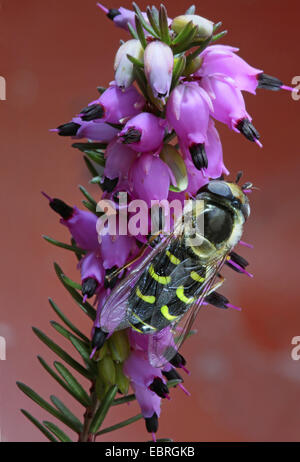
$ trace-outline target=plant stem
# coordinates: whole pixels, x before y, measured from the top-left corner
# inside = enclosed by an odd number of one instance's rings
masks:
[[[79,436],[78,442],[91,442],[93,438],[93,436],[95,436],[90,433],[90,426],[94,416],[97,411],[98,408],[100,403],[97,397],[96,393],[94,389],[94,385],[93,383],[90,390],[91,398],[91,405],[87,408],[85,412],[84,417],[83,429]]]

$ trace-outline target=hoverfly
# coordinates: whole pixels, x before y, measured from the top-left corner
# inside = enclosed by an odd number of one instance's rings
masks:
[[[189,210],[193,231],[200,240],[196,245],[191,234],[190,227],[181,222],[181,233],[175,232],[162,239],[123,281],[112,290],[103,307],[100,317],[100,328],[96,329],[93,340],[93,346],[99,348],[103,345],[106,337],[114,331],[130,327],[141,334],[148,336],[148,354],[150,362],[154,367],[161,367],[172,359],[190,331],[192,325],[206,297],[214,292],[222,283],[224,279],[217,280],[221,268],[235,246],[241,239],[244,224],[250,214],[249,200],[242,189],[251,189],[252,185],[248,183],[240,188],[237,183],[230,183],[219,179],[211,181],[199,191],[195,199],[203,204],[201,208],[193,207]],[[199,224],[199,218],[203,218],[202,230]]]

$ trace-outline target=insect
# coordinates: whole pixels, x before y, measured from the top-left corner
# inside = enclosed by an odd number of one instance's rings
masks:
[[[235,246],[241,239],[244,224],[250,214],[249,200],[244,192],[252,188],[252,183],[247,183],[241,187],[237,183],[231,183],[220,180],[212,180],[198,192],[195,200],[190,200],[185,208],[179,224],[174,225],[174,230],[169,236],[165,236],[121,283],[114,288],[103,307],[100,318],[100,328],[96,329],[93,340],[93,346],[100,348],[108,335],[114,331],[130,327],[148,338],[148,354],[150,362],[154,367],[161,367],[172,359],[190,331],[192,325],[206,297],[214,293],[224,280],[218,274]]]

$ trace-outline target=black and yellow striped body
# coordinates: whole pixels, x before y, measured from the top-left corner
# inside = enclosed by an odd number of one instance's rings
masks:
[[[131,291],[128,301],[130,309],[130,315],[128,321],[133,328],[143,333],[148,333],[162,329],[171,323],[179,319],[191,306],[195,301],[194,294],[200,295],[199,289],[205,280],[205,267],[199,264],[199,258],[186,246],[181,238],[180,244],[176,241],[172,243],[164,250],[157,255],[145,269],[134,288]]]

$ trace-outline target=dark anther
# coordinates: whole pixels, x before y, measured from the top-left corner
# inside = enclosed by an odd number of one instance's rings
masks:
[[[115,286],[118,280],[118,275],[115,275],[117,276],[111,278],[110,275],[117,270],[117,266],[115,266],[107,270],[106,271],[106,275],[104,283],[104,287],[107,288],[113,289]]]
[[[224,296],[216,292],[212,292],[212,293],[205,297],[205,302],[209,303],[209,304],[214,306],[218,308],[226,309],[228,308],[227,304],[229,303],[229,300]]]
[[[107,12],[107,17],[112,20],[117,16],[121,14],[119,10],[117,9],[112,8],[111,10],[110,8],[108,14]]]
[[[140,141],[141,137],[141,132],[138,130],[133,128],[129,128],[126,133],[122,134],[123,144],[128,144],[137,143]]]
[[[112,192],[115,188],[118,182],[118,178],[112,179],[112,180],[106,177],[105,178],[102,184],[101,183],[101,187],[103,191],[107,191],[108,193]]]
[[[156,433],[158,429],[158,417],[156,413],[155,413],[149,418],[145,418],[145,422],[147,431],[150,433]]]
[[[253,142],[258,139],[261,137],[260,136],[258,132],[251,122],[246,118],[244,118],[237,123],[236,128],[249,140]]]
[[[183,380],[179,373],[173,368],[168,371],[162,371],[162,373],[166,378],[168,381],[175,380],[181,380],[183,383]]]
[[[100,119],[103,117],[104,113],[104,109],[102,105],[97,103],[95,103],[84,108],[81,112],[81,116],[82,120],[87,121],[91,121],[96,119]]]
[[[203,169],[208,167],[208,160],[207,158],[204,144],[193,144],[189,149],[193,162],[196,168],[199,170]]]
[[[92,347],[95,348],[100,349],[103,345],[105,342],[108,333],[105,332],[100,329],[102,328],[95,328],[94,334],[92,340]]]
[[[49,204],[52,209],[57,213],[65,220],[67,220],[71,218],[73,214],[74,209],[61,200],[56,198],[52,200],[51,200]]]
[[[159,397],[164,398],[169,394],[169,390],[167,386],[160,377],[156,377],[151,384],[150,383],[149,389],[157,394]]]
[[[244,269],[249,265],[248,261],[241,256],[234,252],[231,252],[230,255],[231,259],[240,266]]]
[[[58,134],[61,136],[75,136],[81,126],[82,125],[72,122],[71,122],[59,126],[58,128],[57,126]]]
[[[283,82],[277,78],[263,73],[262,73],[258,75],[258,88],[271,90],[272,91],[279,91],[283,85]]]
[[[181,367],[186,365],[186,361],[182,355],[178,353],[176,353],[176,354],[170,361],[170,362],[173,366],[177,368],[181,368]]]
[[[96,291],[98,286],[98,282],[93,278],[86,278],[82,283],[82,293],[84,297],[85,295],[89,298],[93,296],[94,295]]]

